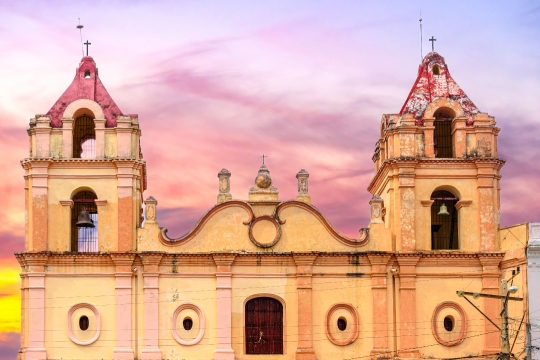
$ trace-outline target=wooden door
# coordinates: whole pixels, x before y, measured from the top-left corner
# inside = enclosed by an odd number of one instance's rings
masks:
[[[246,354],[283,354],[283,306],[278,300],[266,297],[260,297],[247,301],[245,309],[245,332]]]

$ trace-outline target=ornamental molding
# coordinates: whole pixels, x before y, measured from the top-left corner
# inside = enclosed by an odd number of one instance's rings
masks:
[[[173,338],[181,345],[190,346],[194,345],[200,342],[204,336],[205,330],[205,315],[201,308],[194,303],[190,302],[186,302],[179,305],[175,310],[172,317],[172,322],[171,326]],[[178,317],[181,312],[187,309],[193,310],[197,314],[199,322],[199,331],[196,337],[192,340],[185,340],[178,334],[177,329],[177,323]]]
[[[452,301],[449,301],[438,304],[433,313],[432,320],[432,332],[437,342],[438,342],[442,345],[449,347],[457,345],[464,341],[467,328],[467,320],[465,312],[462,307],[458,304]],[[452,309],[458,312],[461,322],[461,328],[457,338],[451,341],[444,340],[440,335],[438,331],[438,326],[439,316],[441,312],[446,309]],[[453,320],[457,323],[458,318]]]
[[[357,339],[359,331],[359,318],[358,313],[353,305],[348,303],[337,303],[330,307],[326,314],[325,319],[325,332],[328,339],[334,344],[340,346],[345,346],[353,343]],[[349,315],[349,319],[345,319],[347,326],[352,326],[352,330],[350,335],[348,338],[341,340],[336,338],[334,329],[332,321],[332,315],[339,310],[346,310]]]
[[[89,345],[95,342],[99,338],[101,329],[101,321],[100,314],[96,307],[89,303],[79,303],[72,306],[69,310],[67,314],[67,326],[68,336],[70,340],[76,344],[84,346]],[[97,323],[96,327],[95,334],[91,339],[87,340],[79,340],[75,335],[72,327],[73,319],[73,313],[77,310],[83,308],[91,310],[94,314]]]
[[[197,235],[209,219],[220,210],[229,207],[240,207],[246,210],[248,214],[248,220],[242,223],[248,227],[248,232],[250,240],[256,245],[263,248],[269,248],[279,241],[281,234],[281,226],[286,220],[280,220],[280,214],[283,209],[290,207],[299,207],[309,212],[317,218],[335,239],[346,245],[356,247],[366,245],[369,240],[369,228],[363,228],[359,230],[360,234],[358,238],[350,238],[341,234],[335,229],[324,215],[314,206],[307,203],[294,200],[285,201],[277,204],[272,216],[264,215],[256,218],[254,214],[253,209],[248,202],[239,200],[231,200],[216,205],[200,218],[196,225],[186,234],[178,238],[170,238],[167,236],[168,228],[161,228],[158,238],[165,246],[174,246],[181,245],[189,241]],[[258,222],[263,220],[272,222],[276,228],[276,236],[272,242],[266,244],[262,244],[253,237],[252,227]]]

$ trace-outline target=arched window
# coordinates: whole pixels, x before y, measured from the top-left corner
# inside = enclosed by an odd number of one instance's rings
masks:
[[[98,219],[97,208],[95,201],[97,198],[93,192],[87,191],[81,191],[72,198],[74,205],[71,214],[71,251],[76,252],[98,252]],[[88,213],[94,227],[78,227],[77,224],[79,216],[84,207]]]
[[[90,70],[85,70],[84,74],[84,78],[91,78],[91,75]]]
[[[94,119],[87,115],[83,115],[75,119],[73,134],[73,158],[95,158],[96,154],[95,137],[95,130]]]
[[[267,297],[258,297],[248,301],[245,306],[245,334],[246,354],[283,354],[283,305],[278,300]]]
[[[452,131],[451,127],[452,121],[455,116],[454,112],[450,109],[444,108],[436,111],[434,115],[435,119],[434,124],[435,128],[434,133],[434,152],[436,158],[453,158],[453,150]]]
[[[440,75],[440,69],[439,65],[435,64],[432,68],[432,71],[434,75]]]
[[[458,231],[459,233],[457,210],[454,205],[460,200],[451,193],[447,191],[440,190],[433,192],[430,199],[434,201],[431,207],[431,240],[433,250],[458,249]]]

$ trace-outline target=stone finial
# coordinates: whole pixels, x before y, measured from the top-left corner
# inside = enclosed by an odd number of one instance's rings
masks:
[[[145,200],[146,210],[146,223],[155,223],[157,218],[157,214],[156,209],[158,202],[152,195]]]
[[[383,205],[383,199],[379,196],[375,194],[371,199],[369,203],[371,207],[371,219],[370,223],[373,224],[382,224],[384,223],[382,219],[383,213],[382,209]]]
[[[219,182],[219,193],[217,197],[217,204],[222,203],[226,201],[232,200],[232,196],[230,192],[230,178],[231,174],[227,169],[223,168],[218,174]]]
[[[278,196],[279,192],[272,184],[272,180],[268,169],[264,163],[260,168],[257,175],[255,179],[255,185],[250,189],[249,194],[249,201],[255,201],[278,200]]]
[[[296,201],[300,201],[308,203],[311,203],[311,198],[308,192],[308,182],[309,174],[305,169],[301,169],[296,175],[296,177],[298,180],[298,194],[296,198]]]

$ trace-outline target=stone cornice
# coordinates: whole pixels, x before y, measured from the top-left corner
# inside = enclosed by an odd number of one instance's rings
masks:
[[[500,252],[494,253],[484,253],[443,251],[391,252],[376,251],[354,252],[258,252],[250,253],[242,252],[186,253],[146,252],[106,253],[36,252],[26,252],[14,254],[22,267],[34,264],[40,266],[50,265],[55,266],[121,266],[130,271],[132,266],[144,265],[148,270],[157,271],[157,266],[236,266],[286,266],[309,265],[326,267],[331,266],[346,266],[350,265],[369,266],[374,264],[391,263],[397,260],[400,265],[423,267],[438,267],[442,266],[457,267],[493,266],[509,267],[524,263],[524,258],[502,261],[505,254]]]
[[[442,168],[448,168],[453,169],[458,164],[464,165],[468,167],[475,168],[492,167],[498,170],[504,165],[505,160],[498,158],[435,158],[413,157],[395,157],[397,158],[385,159],[374,176],[368,187],[368,191],[373,194],[378,189],[375,185],[381,181],[381,175],[385,172],[389,171],[388,167],[399,166],[410,166],[414,164],[415,167],[423,166],[424,167],[436,166]]]
[[[71,164],[88,163],[101,164],[105,164],[109,163],[126,166],[125,165],[133,164],[134,167],[138,168],[146,164],[145,160],[141,159],[117,157],[113,158],[50,158],[43,158],[34,157],[21,160],[21,165],[26,169],[36,165],[45,164],[63,164],[67,165]]]

